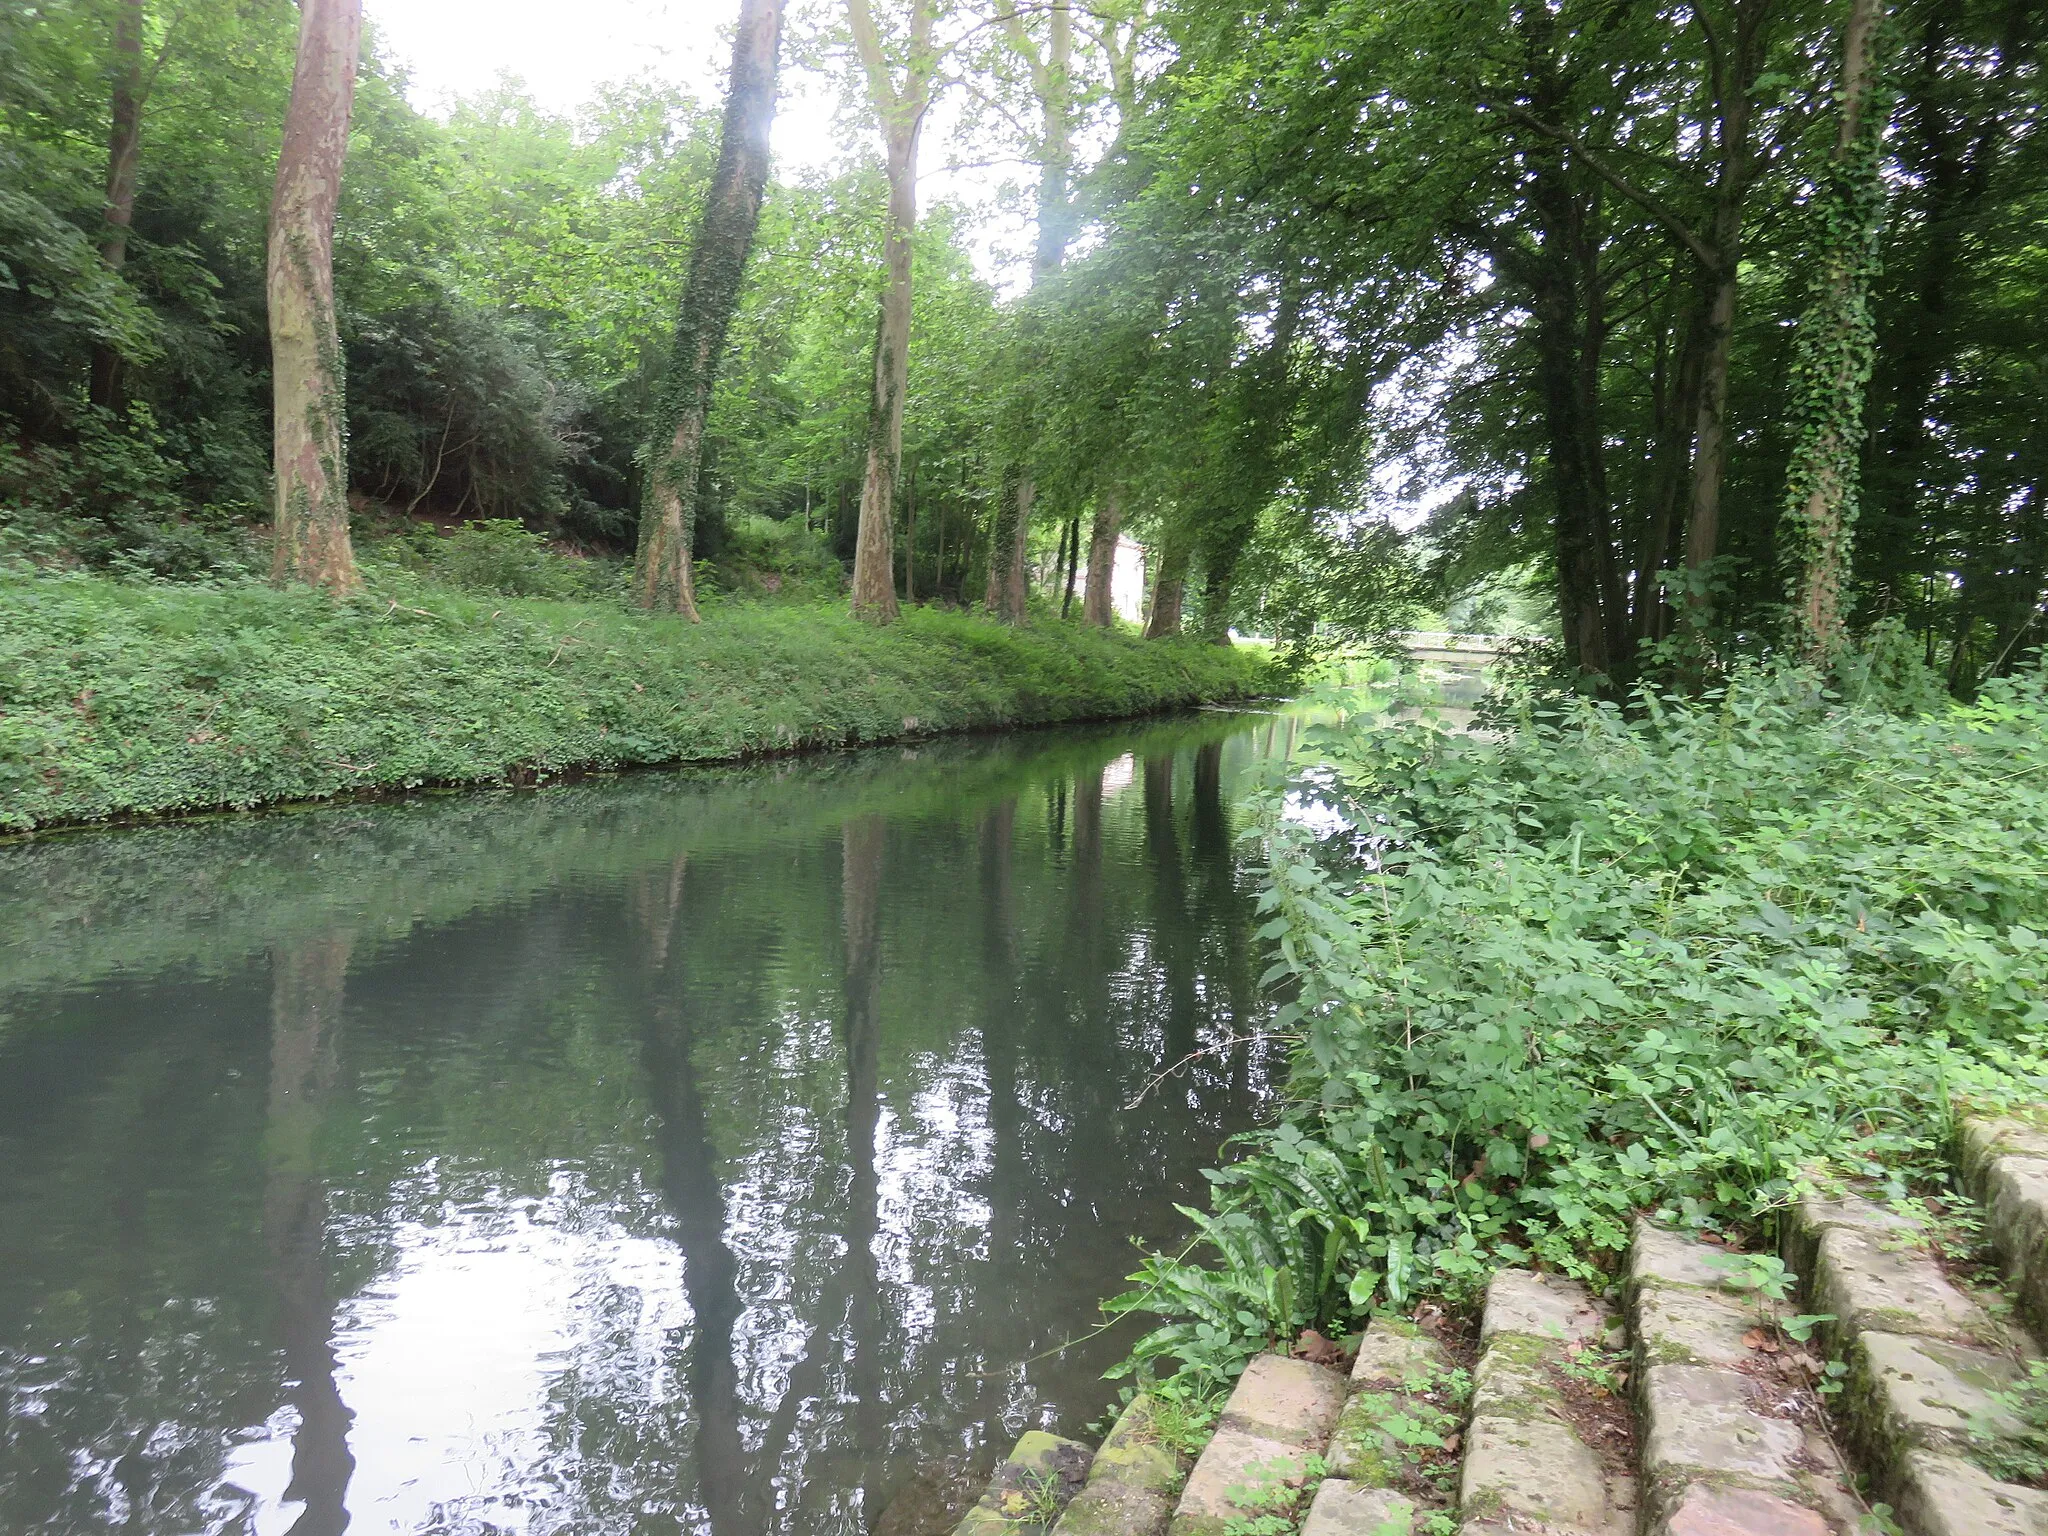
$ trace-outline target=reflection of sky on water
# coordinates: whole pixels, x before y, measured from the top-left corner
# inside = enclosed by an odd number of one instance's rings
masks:
[[[407,1223],[393,1231],[391,1271],[337,1310],[334,1341],[339,1392],[355,1415],[349,1432],[358,1459],[349,1494],[350,1531],[411,1533],[477,1522],[494,1531],[553,1534],[565,1517],[549,1508],[550,1397],[583,1358],[607,1344],[599,1329],[620,1324],[626,1347],[613,1335],[605,1389],[663,1397],[675,1389],[665,1355],[667,1337],[691,1321],[673,1245],[629,1234],[592,1209],[572,1170],[558,1170],[542,1203],[493,1195],[467,1208],[446,1206],[435,1224]],[[252,1536],[283,1536],[304,1508],[285,1499],[297,1416],[285,1413],[266,1427],[268,1437],[235,1447],[224,1482],[257,1495]],[[431,1166],[406,1194],[408,1206],[433,1195]]]

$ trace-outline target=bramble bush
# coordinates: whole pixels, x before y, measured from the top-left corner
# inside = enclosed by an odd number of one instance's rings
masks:
[[[1186,1254],[1152,1256],[1110,1309],[1162,1317],[1126,1366],[1147,1375],[1170,1357],[1195,1385],[1231,1376],[1252,1352],[1312,1324],[1330,1329],[1424,1291],[1472,1294],[1496,1266],[1531,1262],[1598,1282],[1627,1246],[1631,1213],[1648,1209],[1682,1225],[1766,1236],[1803,1181],[1852,1175],[1898,1194],[1935,1175],[1958,1099],[2002,1102],[2048,1090],[2048,689],[2039,673],[1990,685],[1976,702],[1904,714],[1827,694],[1810,673],[1751,669],[1697,703],[1644,695],[1633,712],[1579,699],[1486,736],[1370,719],[1320,733],[1319,760],[1261,791],[1257,831],[1270,854],[1263,935],[1276,949],[1266,980],[1283,991],[1273,1026],[1300,1042],[1290,1109],[1220,1173]]]

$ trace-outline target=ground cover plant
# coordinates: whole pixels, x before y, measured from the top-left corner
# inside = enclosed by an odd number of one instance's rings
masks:
[[[1260,654],[1044,620],[1017,628],[939,609],[914,609],[887,631],[851,620],[837,601],[723,604],[703,625],[631,611],[615,600],[564,601],[506,595],[368,563],[369,591],[345,602],[247,580],[184,584],[0,565],[0,827],[14,831],[123,816],[323,798],[354,791],[462,783],[528,783],[571,769],[694,761],[970,729],[1125,716],[1259,691],[1264,679]]]
[[[1635,711],[1583,700],[1486,735],[1364,718],[1321,732],[1316,763],[1262,793],[1259,823],[1270,857],[1264,936],[1276,951],[1267,979],[1287,995],[1273,1024],[1300,1042],[1292,1107],[1221,1172],[1188,1252],[1151,1257],[1113,1309],[1161,1318],[1132,1356],[1142,1375],[1171,1359],[1191,1385],[1228,1377],[1253,1350],[1433,1292],[1472,1293],[1496,1266],[1532,1263],[1599,1282],[1617,1265],[1638,1209],[1684,1226],[1765,1238],[1803,1180],[1857,1176],[1899,1196],[1934,1179],[1957,1102],[2038,1097],[2048,1086],[2048,687],[2038,673],[1997,683],[1972,704],[1899,711],[1896,692],[1845,701],[1800,669],[1756,669],[1695,702],[1642,696]]]

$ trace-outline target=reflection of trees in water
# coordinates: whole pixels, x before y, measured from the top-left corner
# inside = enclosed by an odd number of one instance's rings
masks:
[[[828,1364],[843,1356],[856,1409],[856,1449],[867,1466],[886,1429],[877,1356],[882,1306],[873,1255],[879,1202],[873,1147],[879,1110],[879,871],[885,824],[869,820],[849,825],[844,834],[846,1125],[851,1177],[847,1198],[846,1255],[833,1286],[820,1299],[806,1344],[750,1452],[744,1430],[752,1414],[742,1391],[740,1262],[727,1241],[726,1201],[695,1061],[692,1010],[681,996],[680,966],[669,962],[689,946],[676,932],[683,907],[683,860],[678,858],[663,901],[636,900],[647,936],[642,1064],[656,1119],[663,1192],[669,1205],[693,1322],[686,1377],[695,1449],[695,1486],[713,1536],[755,1536],[772,1528],[778,1512],[777,1478],[807,1403],[828,1393]],[[850,1337],[843,1351],[836,1336],[843,1324]]]
[[[882,1303],[874,1244],[879,1228],[879,1190],[874,1147],[879,1118],[881,1004],[880,891],[886,824],[879,818],[864,818],[843,828],[844,1026],[847,1058],[846,1145],[850,1164],[845,1267],[852,1293],[849,1385],[855,1399],[855,1448],[863,1473],[863,1509],[871,1519],[881,1500],[875,1478],[887,1431],[881,1364]]]
[[[661,1344],[631,1278],[577,1292],[577,1355],[546,1389],[543,1461],[504,1473],[580,1531],[624,1532],[658,1509],[711,1536],[840,1530],[874,1514],[920,1459],[1005,1442],[1023,1418],[1058,1413],[1075,1429],[1103,1406],[1095,1371],[1119,1349],[1014,1366],[1083,1328],[1132,1262],[1127,1237],[1172,1238],[1168,1193],[1201,1198],[1197,1170],[1236,1123],[1220,1058],[1131,1113],[1122,1107],[1170,1056],[1164,1034],[1203,1044],[1255,1001],[1227,969],[1227,933],[1247,930],[1248,902],[1233,894],[1224,752],[1174,759],[1162,737],[1128,795],[1109,795],[1104,766],[1124,741],[1105,738],[991,799],[934,799],[885,823],[862,815],[829,835],[675,853],[666,830],[632,869],[423,928],[379,958],[375,933],[321,956],[322,939],[279,952],[272,1002],[272,1106],[264,1114],[273,1131],[262,1183],[265,1274],[283,1318],[302,1424],[293,1473],[303,1494],[346,1481],[351,1429],[333,1386],[331,1275],[372,1273],[396,1251],[393,1235],[455,1197],[520,1203],[562,1169],[574,1175],[566,1220],[673,1238],[693,1324]],[[325,1190],[312,1175],[312,1130],[324,1115],[339,1136],[375,1117],[380,1131],[329,1157],[363,1174]],[[338,1117],[336,1046],[342,973],[348,970],[350,1078],[376,1072],[379,1094]],[[213,1388],[203,1413],[251,1424],[273,1403],[260,1381],[237,1402]],[[322,1268],[318,1232],[332,1207],[341,1268]],[[307,1501],[305,1533],[338,1516],[338,1494]],[[205,1095],[194,1093],[166,1113],[196,1120]],[[673,794],[673,813],[685,826],[697,801]],[[367,1421],[353,1435],[368,1481]]]
[[[352,1416],[338,1392],[332,1339],[334,1312],[325,1253],[328,1196],[315,1159],[317,1140],[336,1085],[344,987],[352,946],[349,935],[337,934],[281,946],[273,953],[271,1057],[267,1120],[263,1232],[273,1281],[290,1403],[300,1418],[292,1443],[291,1478],[284,1497],[306,1506],[291,1528],[292,1536],[335,1536],[347,1526],[346,1493],[355,1464],[347,1442]]]

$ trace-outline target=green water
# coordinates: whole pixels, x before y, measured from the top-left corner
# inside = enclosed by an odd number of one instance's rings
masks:
[[[1083,1433],[1113,1395],[1100,1376],[1129,1333],[1044,1353],[1091,1326],[1145,1241],[1174,1240],[1224,1137],[1254,1120],[1282,1063],[1273,1047],[1239,1040],[1260,1021],[1251,850],[1235,840],[1233,804],[1248,766],[1288,742],[1288,719],[1216,712],[1162,724],[948,743],[698,776],[651,775],[539,793],[461,796],[56,839],[0,854],[0,1533],[784,1533],[927,1532],[1023,1428]]]

